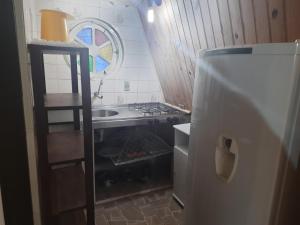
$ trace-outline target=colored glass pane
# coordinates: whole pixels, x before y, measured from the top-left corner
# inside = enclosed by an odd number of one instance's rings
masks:
[[[85,28],[81,29],[77,34],[77,37],[84,43],[90,45],[92,44],[92,28]]]
[[[93,63],[94,65],[93,60],[93,56],[89,55],[89,71],[92,72],[93,72]]]
[[[110,43],[99,49],[99,55],[104,59],[109,62],[111,62],[113,57],[113,48],[111,43]]]
[[[99,56],[96,56],[95,61],[96,72],[101,72],[105,70],[109,65],[109,61],[108,63],[106,60]]]
[[[105,33],[97,29],[95,29],[95,43],[98,47],[99,46],[103,44],[109,40],[107,36],[106,37]]]

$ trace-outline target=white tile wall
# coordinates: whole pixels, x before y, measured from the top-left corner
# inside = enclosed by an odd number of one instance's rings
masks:
[[[39,37],[40,33],[40,15],[39,11],[42,9],[59,9],[67,12],[75,16],[76,20],[70,22],[70,26],[78,20],[88,17],[100,18],[112,24],[119,33],[123,41],[125,54],[123,63],[120,69],[113,74],[108,75],[103,79],[104,83],[101,89],[101,94],[104,96],[102,101],[98,99],[94,101],[94,104],[107,104],[130,103],[157,100],[164,101],[161,89],[142,25],[137,9],[129,3],[126,8],[124,1],[112,1],[114,4],[107,0],[87,0],[83,1],[79,0],[33,0],[35,4],[32,15],[35,21],[28,21],[26,32],[28,37]],[[46,55],[45,58],[45,64],[47,88],[47,92],[53,93],[58,92],[71,92],[70,69],[66,63],[65,59],[61,56]],[[92,93],[98,90],[99,78],[92,78],[91,83],[91,89]],[[130,91],[124,91],[124,81],[130,82]],[[30,18],[30,9],[25,16]]]

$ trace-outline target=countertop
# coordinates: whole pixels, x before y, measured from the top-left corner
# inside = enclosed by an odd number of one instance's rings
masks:
[[[186,134],[186,135],[190,135],[190,123],[186,123],[182,124],[174,125],[173,127],[178,130]]]

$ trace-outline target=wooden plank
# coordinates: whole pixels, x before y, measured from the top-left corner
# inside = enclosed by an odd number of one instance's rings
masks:
[[[70,212],[60,215],[59,218],[59,225],[86,225],[86,219],[83,210],[80,210],[76,211]]]
[[[287,39],[285,25],[285,17],[284,4],[284,0],[267,0],[269,1],[269,5],[268,10],[270,24],[271,34],[271,38],[272,42],[278,43],[279,42],[285,42]],[[299,7],[298,10],[300,9]]]
[[[44,66],[44,59],[42,54],[40,50],[34,47],[29,48],[31,65],[32,83],[34,97],[35,129],[39,132],[36,132],[37,147],[38,166],[40,194],[41,214],[41,219],[43,224],[47,225],[51,225],[50,221],[51,217],[50,208],[50,195],[48,173],[48,163],[47,144],[47,140],[46,136],[48,131],[48,127],[47,112],[44,108],[44,103],[45,85],[44,87],[45,79]]]
[[[193,8],[191,1],[187,0],[189,1],[184,1],[184,5],[186,13],[189,26],[193,43],[195,51],[196,56],[197,54],[201,48],[201,46],[199,38],[198,31],[196,25],[195,16]]]
[[[237,45],[242,45],[245,43],[243,27],[240,10],[240,7],[239,0],[228,0],[229,9],[231,20],[233,34],[234,40],[234,44]]]
[[[72,89],[72,93],[78,93],[78,80],[77,63],[77,55],[73,53],[71,54],[70,55],[71,71]],[[80,128],[80,118],[79,109],[73,109],[73,113],[74,127],[75,130],[79,130]]]
[[[191,2],[194,14],[197,31],[198,35],[198,40],[199,38],[200,44],[202,49],[206,49],[208,46],[207,39],[204,28],[204,24],[200,7],[199,1],[197,0],[190,0]]]
[[[193,90],[193,86],[195,74],[195,70],[196,54],[193,41],[192,40],[190,31],[190,27],[188,22],[185,8],[183,0],[177,0],[177,4],[181,21],[182,27],[183,27],[184,35],[187,44],[187,48],[185,51],[189,58],[191,62],[191,67],[189,70],[187,75],[189,79],[191,86],[191,90]]]
[[[257,42],[256,31],[255,21],[253,4],[252,1],[246,0],[240,0],[241,10],[243,24],[245,37],[245,43],[248,44],[253,44]]]
[[[47,138],[47,142],[48,156],[49,164],[59,164],[69,162],[76,162],[84,160],[84,156],[83,135],[80,131],[71,131],[67,132],[57,132],[48,134]]]
[[[81,97],[79,94],[75,93],[57,93],[53,94],[47,94],[44,96],[45,106],[48,110],[61,110],[78,108],[82,108],[82,102]]]
[[[91,104],[91,95],[90,82],[89,61],[88,63],[89,57],[89,50],[87,48],[80,50],[80,63],[81,85],[82,95],[82,102],[84,102],[83,107],[82,113],[83,123],[84,141],[85,165],[85,184],[87,211],[87,224],[91,225],[95,225],[95,221],[94,188],[95,188],[94,183],[94,155],[93,148],[94,150],[93,139],[92,119]]]
[[[228,2],[224,0],[218,0],[218,5],[220,17],[221,22],[221,26],[222,30],[223,38],[225,46],[230,46],[234,44],[232,28],[231,22],[229,10]]]
[[[268,16],[267,1],[257,0],[253,0],[255,16],[255,20],[257,33],[257,42],[260,43],[267,43],[271,42],[271,38],[270,31]]]
[[[209,0],[208,3],[209,3],[208,6],[209,6],[212,23],[215,39],[216,43],[216,47],[224,47],[224,43],[222,31],[220,17],[219,13],[218,4],[217,0]]]
[[[166,55],[164,59],[165,63],[169,68],[168,75],[167,73],[168,78],[167,82],[173,81],[172,91],[172,95],[174,96],[173,100],[174,104],[178,105],[186,100],[187,96],[186,95],[186,84],[181,82],[182,80],[179,57],[177,50],[176,52],[175,44],[172,39],[176,36],[178,36],[172,28],[171,23],[165,1],[161,5],[157,10],[158,15],[165,15],[165,17],[158,16],[158,20],[160,29],[156,34],[162,37],[164,50],[166,51]],[[180,90],[180,93],[175,90]]]
[[[216,46],[215,38],[214,34],[211,20],[210,15],[208,4],[207,0],[199,0],[200,4],[200,8],[204,23],[204,29],[206,34],[208,46],[208,48],[215,48]]]
[[[172,94],[173,102],[176,104],[178,104],[180,100],[177,98],[179,97],[174,88],[174,86],[177,90],[184,89],[184,86],[180,86],[180,83],[177,78],[180,76],[177,71],[179,70],[176,66],[175,58],[174,52],[171,51],[174,49],[174,42],[172,42],[172,38],[173,34],[171,33],[170,32],[169,28],[166,22],[167,16],[166,8],[161,5],[161,7],[158,7],[156,10],[158,21],[156,22],[158,22],[155,27],[155,34],[158,38],[158,42],[161,43],[157,50],[162,49],[163,51],[163,55],[160,54],[162,58],[161,62],[163,63],[163,66],[166,72],[165,71],[166,79],[165,83],[166,82]],[[165,15],[165,18],[164,18],[160,15]],[[166,3],[161,3],[164,4]]]
[[[52,213],[54,216],[59,214],[63,212],[73,211],[82,208],[86,207],[85,186],[85,179],[83,170],[80,164],[76,166],[71,166],[63,168],[55,169],[51,170],[50,173],[51,200],[52,202]]]
[[[177,93],[179,92],[175,90],[173,86],[173,92],[175,92],[175,96],[177,96],[178,100],[175,100],[176,104],[182,104],[186,102],[191,102],[191,96],[192,94],[190,90],[191,90],[189,84],[186,80],[186,75],[183,74],[188,74],[188,71],[185,63],[184,58],[183,52],[178,49],[175,44],[180,38],[179,39],[179,34],[174,20],[172,7],[170,2],[171,1],[167,0],[163,2],[163,6],[165,11],[166,19],[168,26],[168,31],[170,35],[169,38],[169,42],[172,43],[171,46],[170,59],[172,59],[174,65],[173,70],[174,68],[174,74],[176,77],[178,84],[176,88],[176,90],[180,90],[181,93]],[[176,41],[174,43],[174,40],[178,40]]]
[[[300,28],[299,30],[300,24],[300,15],[299,11],[300,7],[300,1],[298,0],[287,0],[289,1],[285,1],[286,17],[287,36],[287,40],[290,41],[295,41],[296,39],[300,39]]]
[[[154,25],[157,23],[153,24],[149,24],[146,18],[148,6],[146,3],[140,6],[140,13],[142,21],[144,25],[146,34],[146,37],[148,41],[155,65],[157,72],[158,70],[159,75],[159,79],[163,88],[162,88],[164,96],[165,96],[165,100],[169,102],[173,102],[173,96],[170,92],[169,87],[169,85],[166,80],[167,79],[165,75],[160,75],[164,74],[163,67],[161,60],[160,55],[157,51],[158,49],[157,45],[158,41],[157,42],[156,32],[154,32]]]
[[[181,52],[181,53],[184,57],[186,63],[187,73],[183,73],[184,79],[186,83],[187,85],[188,83],[189,88],[188,92],[192,92],[193,86],[193,81],[190,76],[192,74],[191,70],[192,72],[193,65],[190,58],[186,53],[185,50],[187,45],[185,40],[183,28],[180,19],[180,17],[178,9],[177,2],[171,1],[170,2],[171,10],[172,10],[176,27],[177,29],[178,35],[180,39],[180,43],[176,43],[176,46],[177,50]]]
[[[171,3],[172,8],[175,21],[178,33],[179,33],[180,41],[180,43],[178,43],[178,47],[180,51],[182,51],[183,54],[186,60],[187,70],[188,68],[188,73],[190,73],[192,71],[193,65],[190,57],[189,56],[187,51],[188,47],[187,41],[185,36],[183,27],[182,23],[178,6],[177,1],[172,0]]]
[[[187,17],[184,1],[182,0],[176,0],[181,21],[182,27],[183,27],[184,35],[187,45],[189,57],[190,57],[193,65],[192,69],[194,73],[195,51],[194,45],[191,34],[190,27]]]

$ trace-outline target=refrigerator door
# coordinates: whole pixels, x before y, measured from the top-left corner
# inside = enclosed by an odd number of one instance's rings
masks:
[[[283,141],[285,136],[291,98],[294,88],[293,84],[297,78],[294,70],[297,57],[293,54],[286,53],[282,54],[255,54],[257,46],[250,51],[238,52],[222,51],[218,54],[204,54],[199,60],[198,73],[195,80],[189,153],[187,193],[186,198],[185,225],[270,225],[273,204],[277,178],[281,160],[286,150]]]

